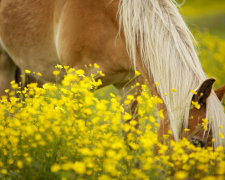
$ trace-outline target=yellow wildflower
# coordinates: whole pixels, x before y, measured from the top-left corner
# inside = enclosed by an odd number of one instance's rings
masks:
[[[159,112],[158,110],[158,114],[160,118],[165,119],[163,112],[163,110],[160,110]]]
[[[174,177],[176,178],[174,179],[180,179],[178,180],[182,179],[185,179],[187,176],[188,175],[187,172],[183,171],[179,171],[177,172],[176,172]]]
[[[95,62],[94,65],[94,67],[98,69],[99,68],[99,64],[98,66]]]
[[[61,69],[63,69],[63,66],[58,64],[54,67],[56,68]]]
[[[140,72],[136,70],[135,72],[137,76],[141,75],[141,73]]]
[[[4,175],[8,174],[8,173],[7,169],[2,169],[0,172],[0,174]]]
[[[133,117],[128,113],[126,111],[123,117],[124,120],[126,121],[131,119]]]
[[[31,72],[31,71],[26,69],[25,72],[26,74],[30,74]]]
[[[36,74],[41,77],[44,76],[39,72]]]
[[[51,172],[54,172],[52,173],[57,172],[61,169],[60,165],[56,164],[55,164],[51,166]]]
[[[221,139],[224,139],[224,136],[220,131],[219,136]]]
[[[18,162],[17,160],[17,167],[21,169],[22,167],[23,169],[23,163],[20,159]]]
[[[86,166],[85,163],[81,162],[75,162],[72,166],[71,168],[76,172],[79,174],[84,174],[86,170]]]
[[[173,93],[177,92],[177,90],[173,88],[172,87],[172,92],[175,92]]]
[[[196,101],[197,102],[193,101],[192,102],[192,103],[196,109],[200,109],[201,108],[200,104]]]
[[[197,95],[197,92],[193,90],[190,91],[195,95]]]
[[[53,75],[58,76],[60,73],[60,71],[56,70],[54,72],[53,70]]]

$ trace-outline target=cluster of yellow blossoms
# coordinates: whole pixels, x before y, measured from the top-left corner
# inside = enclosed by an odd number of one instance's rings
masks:
[[[54,76],[59,76],[61,68],[67,71],[67,75],[63,79],[61,84],[44,84],[42,88],[38,87],[36,83],[31,83],[23,90],[14,82],[12,82],[12,91],[6,90],[11,96],[2,96],[0,104],[0,179],[97,179],[101,180],[116,179],[190,179],[188,178],[211,180],[216,178],[221,180],[225,178],[225,155],[224,150],[221,146],[215,151],[211,148],[202,149],[191,144],[186,139],[176,142],[168,140],[168,136],[164,136],[165,144],[158,140],[157,132],[158,126],[157,119],[163,116],[162,111],[157,112],[156,106],[163,101],[157,97],[151,97],[145,85],[142,85],[143,93],[136,98],[139,104],[136,115],[133,118],[129,112],[124,112],[123,106],[120,102],[120,97],[111,93],[109,99],[99,99],[93,90],[98,88],[101,84],[101,80],[95,81],[96,75],[85,76],[84,70],[76,70],[66,67],[58,66],[58,70],[53,72]],[[127,95],[125,102],[128,104],[135,100],[133,95]],[[135,118],[139,118],[139,129],[135,128],[137,124]],[[105,76],[101,71],[96,71],[98,76]]]

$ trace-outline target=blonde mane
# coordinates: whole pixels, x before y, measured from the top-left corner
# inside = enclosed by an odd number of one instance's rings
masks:
[[[207,78],[202,68],[195,50],[191,33],[184,22],[176,6],[176,2],[172,0],[120,0],[119,10],[120,26],[120,31],[123,30],[127,46],[127,49],[135,69],[136,69],[136,62],[137,54],[140,54],[142,62],[148,73],[153,75],[154,81],[159,83],[157,89],[166,105],[172,130],[175,138],[178,141],[182,125],[187,128],[190,107],[192,96],[191,89],[196,90],[201,84]],[[207,111],[206,116],[212,129],[213,136],[216,140],[214,146],[225,145],[225,140],[219,137],[219,131],[225,135],[225,117],[222,106],[215,93],[213,92],[207,100]],[[173,88],[177,90],[176,94],[171,92]],[[168,92],[168,96],[163,95]],[[218,127],[222,125],[223,129]]]

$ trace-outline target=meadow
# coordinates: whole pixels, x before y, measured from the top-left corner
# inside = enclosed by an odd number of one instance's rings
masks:
[[[95,67],[95,71],[88,77],[82,69],[76,70],[67,66],[56,65],[56,69],[53,73],[56,78],[57,83],[48,83],[40,87],[35,83],[28,84],[25,89],[21,89],[20,84],[11,81],[12,88],[6,90],[7,96],[1,97],[0,104],[0,179],[54,179],[58,180],[89,179],[107,180],[112,179],[147,179],[168,180],[172,179],[185,180],[191,179],[214,180],[225,180],[225,148],[219,147],[215,150],[211,147],[203,148],[193,145],[185,138],[177,142],[169,140],[170,130],[162,137],[158,138],[157,131],[159,126],[158,119],[164,119],[163,111],[156,108],[159,104],[163,103],[159,97],[151,97],[147,85],[135,84],[143,89],[142,94],[137,97],[139,105],[134,116],[124,110],[124,104],[128,105],[134,101],[134,96],[128,93],[125,98],[125,103],[121,104],[121,98],[112,86],[97,90],[101,84],[101,80],[95,80],[94,76],[104,76],[97,64],[91,64],[86,67]],[[212,30],[208,27],[202,29],[195,26],[191,28],[198,43],[197,49],[203,68],[210,77],[216,77],[216,87],[225,84],[225,39],[222,30]],[[181,10],[188,22],[195,23],[211,16],[215,19],[224,15],[222,7],[223,1],[216,0],[213,7],[208,0],[203,6],[199,1],[187,1]],[[61,82],[57,81],[62,69],[66,70],[67,74]],[[43,74],[26,70],[26,74],[35,73],[37,77]],[[139,128],[135,129],[137,117],[140,122]],[[212,8],[219,9],[216,13]],[[199,13],[203,16],[198,19]],[[195,8],[199,2],[199,8]],[[224,138],[223,133],[220,138]]]

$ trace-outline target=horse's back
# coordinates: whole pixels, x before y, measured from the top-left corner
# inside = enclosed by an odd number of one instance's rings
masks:
[[[28,69],[41,72],[49,80],[55,79],[50,73],[56,64],[62,64],[77,68],[83,67],[86,64],[97,62],[105,72],[114,73],[130,68],[128,57],[124,41],[119,36],[117,39],[118,27],[118,22],[116,21],[117,3],[111,3],[102,1],[82,0],[36,0],[32,1],[28,0],[2,0],[0,7],[0,38],[5,49],[17,66],[23,69]]]

